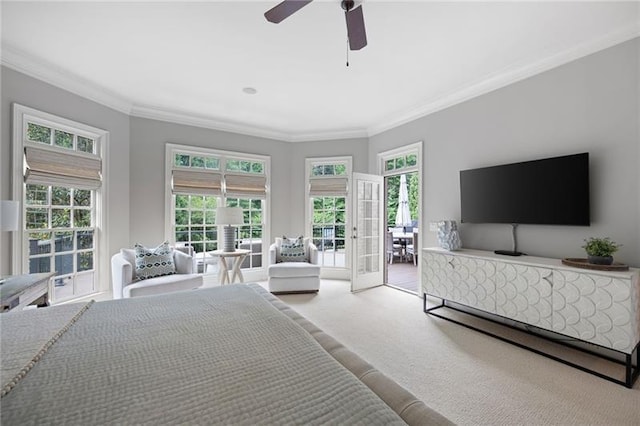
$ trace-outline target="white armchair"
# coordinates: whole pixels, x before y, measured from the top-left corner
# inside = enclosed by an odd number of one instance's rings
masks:
[[[113,298],[118,299],[192,289],[201,287],[203,283],[202,275],[196,273],[197,269],[195,259],[192,255],[192,250],[187,246],[173,249],[174,263],[176,270],[175,274],[140,280],[135,275],[135,251],[131,249],[123,249],[118,253],[112,256],[111,261],[112,276]]]
[[[283,238],[275,238],[276,242],[270,246],[269,253],[268,282],[268,288],[271,293],[297,293],[318,292],[320,284],[320,273],[321,269],[318,263],[318,251],[316,246],[306,237],[303,241],[305,255],[303,261],[284,261],[280,253]]]

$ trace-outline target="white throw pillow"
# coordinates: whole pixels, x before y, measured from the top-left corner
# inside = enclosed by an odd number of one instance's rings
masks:
[[[305,238],[301,236],[294,239],[290,239],[285,236],[284,235],[280,243],[280,262],[306,262],[307,260],[306,250],[305,243]]]
[[[174,274],[176,273],[173,256],[173,251],[169,245],[168,241],[165,242],[154,248],[147,248],[139,244],[135,244],[135,268],[137,277],[141,280],[156,277]]]

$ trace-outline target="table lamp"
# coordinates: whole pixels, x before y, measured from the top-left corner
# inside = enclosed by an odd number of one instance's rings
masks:
[[[224,226],[223,252],[235,252],[235,227],[232,225],[239,225],[244,224],[243,208],[235,207],[218,207],[216,211],[216,225]]]

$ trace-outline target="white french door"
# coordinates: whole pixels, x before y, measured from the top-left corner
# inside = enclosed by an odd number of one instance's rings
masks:
[[[383,231],[384,222],[383,217],[383,176],[354,173],[351,183],[351,193],[353,210],[352,255],[351,282],[351,291],[356,291],[382,285],[384,268]]]

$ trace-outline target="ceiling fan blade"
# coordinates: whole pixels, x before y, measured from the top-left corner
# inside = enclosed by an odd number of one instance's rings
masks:
[[[278,23],[280,22],[311,2],[313,0],[285,0],[263,14],[268,21],[274,23]]]
[[[349,42],[350,50],[359,50],[367,45],[367,41],[364,22],[362,6],[356,8],[345,12],[346,22]]]

